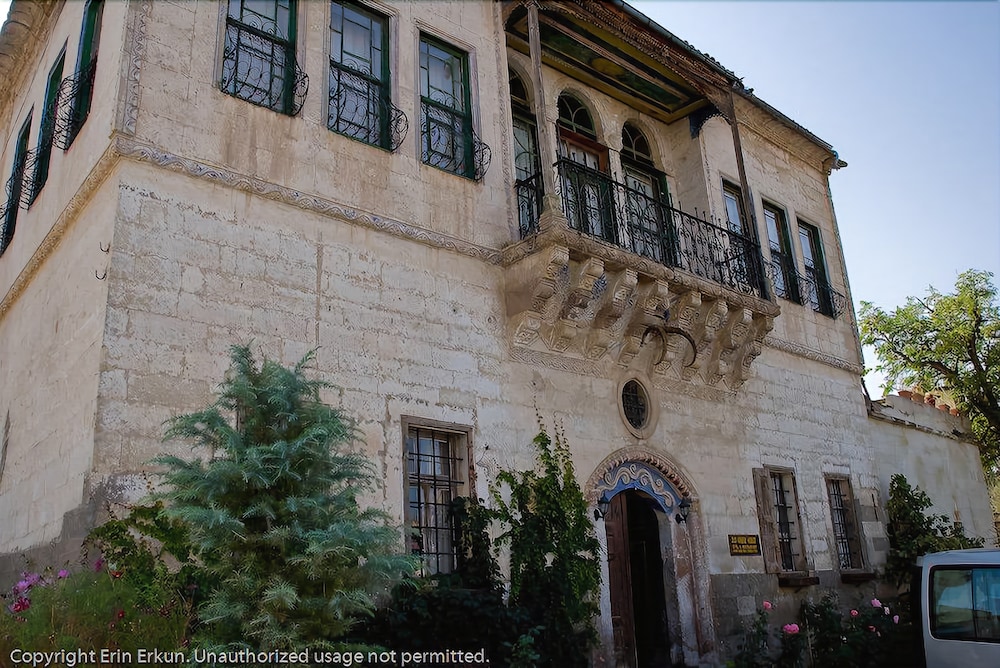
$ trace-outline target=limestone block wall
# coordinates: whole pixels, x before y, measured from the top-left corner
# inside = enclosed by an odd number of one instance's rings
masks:
[[[904,474],[911,485],[918,486],[928,494],[935,506],[925,512],[946,515],[949,519],[962,523],[967,535],[984,537],[987,547],[996,544],[996,534],[978,448],[968,437],[969,429],[967,420],[923,403],[916,403],[900,396],[892,395],[873,403],[869,427],[879,462],[879,490],[883,502],[888,501],[891,476],[896,473]]]
[[[112,179],[83,208],[40,270],[0,319],[0,420],[10,419],[0,481],[0,554],[44,544],[81,528],[64,522],[64,514],[88,503],[86,484],[92,462],[94,419],[98,388],[108,282],[97,278],[107,268],[108,256],[99,249],[109,244],[116,212],[116,188]]]
[[[329,4],[317,2],[298,2],[298,62],[309,78],[309,91],[298,117],[285,116],[221,92],[219,86],[225,26],[225,2],[153,2],[146,24],[146,48],[140,83],[136,140],[171,153],[282,186],[303,194],[347,203],[353,208],[473,242],[499,246],[513,238],[507,215],[507,190],[500,186],[510,173],[507,103],[499,103],[508,78],[494,34],[498,34],[493,3],[418,2],[383,3],[377,6],[389,16],[392,102],[406,113],[410,127],[402,144],[394,153],[370,146],[328,130]],[[492,150],[492,164],[481,183],[421,163],[419,40],[422,31],[468,53],[474,124],[477,134]]]

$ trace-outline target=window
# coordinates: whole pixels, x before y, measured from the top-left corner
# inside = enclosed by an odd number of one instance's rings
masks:
[[[789,469],[754,469],[753,474],[757,497],[758,514],[761,533],[762,553],[767,571],[776,573],[789,572],[801,572],[807,570],[807,561],[803,552],[803,542],[794,473]]]
[[[467,54],[459,51],[425,35],[420,36],[421,137],[422,143],[421,156],[424,163],[455,174],[478,180],[482,177],[476,165],[476,149],[473,131]]]
[[[803,296],[808,298],[810,304],[814,310],[828,316],[834,316],[832,292],[826,274],[818,229],[799,221],[799,234],[805,269]]]
[[[608,164],[608,150],[598,142],[594,124],[588,109],[576,98],[563,94],[558,99],[558,128],[560,159],[559,166],[564,211],[572,228],[614,244],[618,243],[614,221],[613,182],[607,174]]]
[[[411,532],[410,539],[412,552],[421,556],[424,574],[449,573],[456,567],[458,544],[452,514],[452,500],[468,495],[469,449],[467,432],[413,425],[406,425],[407,490],[407,524]]]
[[[777,207],[765,202],[763,208],[769,242],[771,263],[770,272],[776,296],[795,301],[799,301],[794,258],[792,254],[786,217],[784,211]]]
[[[388,53],[388,21],[386,17],[349,2],[333,1],[331,5],[329,93],[328,129],[368,144],[390,150],[397,148],[406,130],[406,116],[391,104],[391,86]]]
[[[38,197],[48,178],[55,129],[59,88],[62,80],[65,58],[65,54],[63,50],[50,72],[47,84],[40,126],[34,171],[29,198],[29,206]]]
[[[931,634],[936,638],[955,640],[1000,641],[1000,568],[982,567],[978,568],[964,567],[934,567],[930,572],[929,613]]]
[[[667,216],[670,211],[661,205],[665,199],[666,188],[663,176],[654,166],[650,146],[642,132],[627,122],[622,131],[623,146],[621,156],[626,188],[625,192],[627,224],[621,232],[625,247],[634,252],[664,264],[674,265],[676,256],[671,231],[671,226]]]
[[[728,226],[731,231],[741,235],[746,235],[747,229],[746,221],[747,219],[743,207],[741,191],[739,187],[727,182],[723,182],[723,193]]]
[[[541,201],[543,193],[543,187],[537,139],[537,129],[534,115],[531,111],[527,90],[521,78],[511,69],[509,76],[513,125],[515,180],[520,231],[522,238],[537,231],[538,219],[541,213]]]
[[[838,564],[841,569],[859,569],[863,567],[860,541],[859,528],[855,518],[854,502],[849,481],[845,478],[828,477],[826,481],[828,497],[830,505],[834,539],[837,553]]]
[[[29,152],[27,148],[30,134],[30,129],[32,118],[30,112],[22,127],[17,140],[12,168],[12,173],[6,184],[7,203],[3,218],[2,238],[0,236],[0,256],[7,249],[14,235],[17,217],[23,194],[23,184]]]
[[[57,120],[57,135],[56,144],[64,149],[69,149],[89,115],[92,102],[104,1],[100,0],[89,0],[85,7],[75,76],[62,83],[60,94],[62,100],[72,99],[71,103],[60,109]]]
[[[295,57],[296,0],[230,0],[228,6],[221,87],[224,92],[259,106],[293,116],[299,112],[308,87],[308,78],[299,70]]]

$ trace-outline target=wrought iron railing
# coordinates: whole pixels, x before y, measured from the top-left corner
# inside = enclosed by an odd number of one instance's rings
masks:
[[[400,146],[408,130],[409,122],[404,112],[391,103],[389,86],[372,75],[364,63],[350,62],[338,62],[331,60],[330,65],[329,116],[328,125],[329,129],[371,145],[394,151]]]
[[[56,108],[54,115],[54,145],[64,150],[69,149],[83,125],[89,113],[91,103],[96,72],[97,59],[95,57],[90,63],[74,76],[65,78],[59,86]]]
[[[491,148],[480,140],[473,130],[471,116],[464,112],[454,99],[437,91],[434,98],[421,96],[421,130],[422,162],[477,181],[483,178],[491,162]]]
[[[615,181],[608,175],[567,159],[557,162],[561,202],[571,228],[665,265],[678,268],[745,293],[767,297],[764,267],[759,248],[754,239],[690,214]],[[516,183],[522,237],[537,232],[537,215],[526,220],[533,212],[528,206],[540,200],[540,178],[536,176]]]
[[[541,174],[536,174],[526,179],[518,179],[514,184],[517,201],[520,234],[522,238],[538,232],[538,221],[542,208],[543,187]]]
[[[2,227],[0,231],[0,255],[4,252],[9,245],[14,234],[17,214],[17,209],[22,206],[24,167],[23,164],[14,166],[14,171],[5,184],[5,202],[0,208],[0,223]]]
[[[253,23],[236,21],[231,16],[227,20],[221,87],[224,92],[252,103],[288,115],[295,116],[300,112],[308,91],[309,79],[296,62],[294,44],[283,36],[275,23],[263,17],[251,14],[248,20]]]
[[[789,255],[777,254],[772,250],[771,260],[766,266],[767,273],[775,296],[790,300],[801,304],[800,287],[799,277],[795,268],[793,259]]]
[[[21,169],[12,176],[11,179],[18,175],[21,180],[21,185],[18,190],[19,196],[18,200],[21,208],[28,209],[34,201],[40,190],[40,185],[37,180],[38,154],[38,148],[24,152],[23,161]]]
[[[814,311],[833,318],[837,318],[846,311],[847,303],[846,296],[832,288],[827,280],[818,275],[815,268],[807,267],[805,275],[799,273],[793,268],[782,268],[780,264],[772,262],[767,264],[767,271],[776,295],[798,303],[810,306]]]

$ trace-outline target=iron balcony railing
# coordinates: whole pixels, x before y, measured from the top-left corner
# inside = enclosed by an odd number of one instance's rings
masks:
[[[95,58],[75,75],[64,79],[59,87],[57,99],[56,109],[53,115],[54,121],[53,142],[59,149],[68,150],[82,127],[89,113],[92,99],[96,70],[97,59]]]
[[[228,17],[226,27],[221,88],[224,92],[252,103],[294,117],[301,111],[309,86],[309,79],[296,61],[294,43],[283,36],[277,24],[269,19],[251,13],[244,23]]]
[[[408,130],[409,122],[404,112],[391,103],[389,85],[372,75],[367,64],[352,59],[344,62],[330,60],[329,116],[328,127],[332,130],[371,145],[394,151],[400,146]]]
[[[760,252],[754,239],[675,208],[664,202],[615,181],[608,175],[567,159],[562,159],[557,164],[563,209],[571,228],[670,267],[675,267],[742,292],[767,298],[766,278]],[[538,175],[515,183],[522,237],[538,232],[538,213],[541,196],[541,181]]]
[[[421,96],[422,161],[426,164],[478,181],[482,180],[491,162],[491,149],[475,133],[472,124],[472,117],[463,110],[463,105],[452,96],[435,90],[433,97]]]
[[[832,288],[827,280],[812,267],[807,267],[805,275],[799,273],[786,262],[773,261],[767,264],[767,271],[776,295],[796,303],[810,306],[814,311],[833,318],[839,317],[847,308],[847,297]]]

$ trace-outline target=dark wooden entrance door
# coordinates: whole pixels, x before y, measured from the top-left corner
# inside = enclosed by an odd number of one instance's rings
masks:
[[[653,501],[641,493],[629,490],[615,495],[605,518],[607,536],[612,622],[615,644],[616,664],[630,668],[659,668],[669,666],[669,642],[666,622],[663,571],[657,514],[653,509]]]

